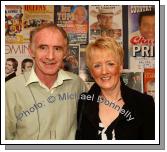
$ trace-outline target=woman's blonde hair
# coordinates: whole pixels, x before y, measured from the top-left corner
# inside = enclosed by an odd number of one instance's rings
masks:
[[[122,47],[114,38],[108,37],[102,37],[98,39],[94,42],[89,43],[87,47],[86,48],[86,63],[89,68],[90,66],[91,55],[93,55],[92,52],[93,51],[99,50],[99,49],[103,50],[107,50],[112,51],[110,52],[114,54],[113,55],[117,58],[120,65],[123,65],[124,51]]]

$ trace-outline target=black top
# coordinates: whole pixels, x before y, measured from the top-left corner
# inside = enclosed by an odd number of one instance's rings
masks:
[[[5,78],[5,82],[15,77],[16,77],[16,73],[15,72],[11,74],[6,77]]]
[[[112,139],[112,133],[114,127],[116,141],[117,140],[154,140],[155,138],[155,106],[153,98],[150,96],[131,89],[125,85],[124,84],[122,80],[121,81],[121,94],[123,99],[125,103],[119,115],[115,121],[108,127],[106,131],[107,139]],[[99,127],[99,103],[97,102],[101,91],[99,86],[95,83],[91,88],[88,93],[85,93],[81,94],[78,104],[78,113],[77,118],[78,126],[76,134],[76,139],[87,140],[99,140]]]

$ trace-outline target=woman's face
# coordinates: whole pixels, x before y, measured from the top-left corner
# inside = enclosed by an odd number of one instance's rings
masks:
[[[110,50],[102,49],[103,50],[98,49],[97,50],[93,50],[91,53],[90,60],[90,67],[89,65],[90,71],[92,76],[96,82],[100,87],[102,89],[113,90],[118,87],[120,80],[120,75],[122,71],[123,66],[118,63],[120,63],[118,59],[119,58],[116,58]]]

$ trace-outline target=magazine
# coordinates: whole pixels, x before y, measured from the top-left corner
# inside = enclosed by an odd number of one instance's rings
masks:
[[[122,44],[123,34],[122,17],[122,6],[116,5],[91,5],[93,6],[89,6],[89,31],[90,35],[89,37],[89,41],[93,41],[98,38],[101,37],[111,37],[115,38],[118,42]]]
[[[67,33],[69,39],[69,43],[72,44],[77,44],[75,43],[84,44],[88,43],[88,6],[82,5],[83,6],[71,5],[65,5],[63,6],[55,6],[55,23],[59,26],[64,28],[64,29]]]
[[[150,69],[152,68],[148,69],[144,69],[144,93],[145,93],[152,96],[154,99],[155,97],[155,69],[154,68]]]
[[[124,69],[121,76],[125,84],[126,85],[132,89],[136,90],[143,93],[143,71],[141,70],[136,70],[136,71],[134,70]]]
[[[139,69],[150,68],[154,68],[155,64],[155,52],[154,48],[155,40],[155,15],[154,8],[152,5],[148,6],[142,5],[144,6],[128,6],[128,21],[129,41],[129,49],[128,53],[129,59],[129,68],[132,69]]]

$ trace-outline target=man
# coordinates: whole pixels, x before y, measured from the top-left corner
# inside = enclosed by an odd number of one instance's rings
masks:
[[[38,27],[30,33],[30,43],[29,52],[31,56],[34,60],[35,65],[30,72],[26,72],[6,84],[6,139],[25,139],[29,140],[36,139],[56,139],[61,140],[74,139],[77,125],[76,118],[78,96],[86,89],[84,84],[82,80],[76,75],[69,72],[66,72],[60,69],[62,65],[63,60],[66,56],[68,48],[68,39],[66,34],[63,29],[53,24],[48,24]]]
[[[22,73],[28,71],[30,71],[33,65],[33,60],[28,58],[27,58],[23,60],[21,65]]]
[[[149,95],[151,95],[155,100],[155,80],[151,80],[147,82],[146,85],[147,91],[145,92]]]
[[[87,11],[85,7],[83,6],[79,6],[77,7],[76,7],[73,14],[74,14],[74,19],[73,23],[75,24],[86,25],[88,24],[87,17]]]
[[[153,10],[151,11],[141,12],[139,15],[138,21],[139,23],[138,22],[139,26],[139,30],[135,32],[133,32],[130,36],[130,40],[135,36],[143,37],[144,39],[149,40],[150,40],[149,43],[153,42],[152,43],[152,44],[154,43],[155,35],[155,11]]]
[[[99,9],[99,11],[97,12],[92,12],[93,17],[96,13],[97,18],[97,22],[91,25],[90,28],[94,30],[109,30],[113,29],[118,28],[118,24],[114,22],[113,21],[113,17],[116,15],[120,14],[120,10],[119,9],[116,13],[112,13],[114,12],[110,9]]]
[[[5,82],[15,77],[16,77],[16,73],[18,65],[18,61],[14,58],[9,58],[6,60],[5,71],[6,75],[5,78]]]
[[[116,11],[112,9],[110,9],[102,8],[97,11],[93,10],[90,12],[91,16],[96,17],[98,21],[90,25],[91,38],[90,39],[94,40],[102,36],[103,37],[112,37],[119,41],[121,40],[121,32],[122,30],[119,24],[115,22],[115,19],[113,19],[118,17],[114,17],[120,14],[121,12],[121,10],[120,9]]]
[[[75,7],[75,8],[73,12],[71,20],[68,21],[67,24],[66,30],[69,32],[75,33],[76,35],[76,33],[80,35],[81,34],[87,34],[88,28],[87,10],[85,6],[79,6]]]
[[[138,30],[134,32],[129,35],[129,68],[133,69],[140,68],[147,68],[154,67],[154,57],[155,51],[154,47],[155,41],[155,12],[153,8],[152,9],[151,11],[140,12],[138,20],[138,26],[139,26]],[[148,53],[143,53],[146,52]]]

